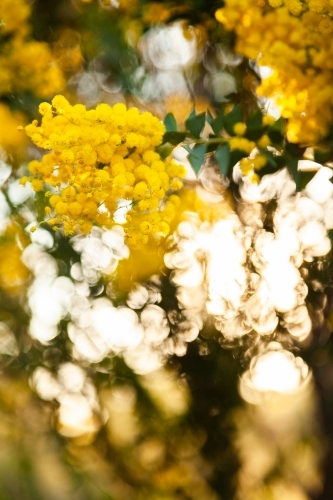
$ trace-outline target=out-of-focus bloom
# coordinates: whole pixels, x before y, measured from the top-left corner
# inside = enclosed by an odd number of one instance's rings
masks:
[[[143,12],[142,19],[143,24],[149,25],[154,24],[164,23],[168,21],[172,15],[172,10],[165,4],[156,2],[153,2],[145,4]]]
[[[83,56],[81,51],[80,42],[81,44],[80,34],[73,30],[67,29],[61,32],[58,40],[54,45],[53,50],[54,56],[58,64],[63,71],[72,73],[80,71],[83,61]]]
[[[5,232],[1,237],[0,250],[0,287],[10,295],[15,297],[24,291],[24,284],[27,280],[29,276],[29,271],[23,263],[21,259],[22,253],[22,247],[25,243],[25,236],[20,226],[12,222],[8,226]]]
[[[30,16],[31,12],[31,7],[27,1],[23,0],[2,0],[0,6],[0,16],[1,24],[0,31],[2,35],[15,34],[25,35],[29,32],[29,28],[27,22]]]
[[[25,122],[24,116],[20,113],[13,113],[6,104],[0,103],[0,145],[6,153],[11,155],[16,158],[21,156],[22,150],[27,141],[26,137],[18,130],[17,131],[18,126],[22,126]]]
[[[15,92],[23,92],[28,91],[37,96],[44,97],[50,96],[64,87],[65,83],[61,69],[56,63],[51,50],[48,44],[34,40],[30,36],[31,29],[28,23],[29,18],[31,14],[31,7],[26,0],[2,0],[0,7],[0,38],[4,37],[1,41],[0,68],[0,94],[7,94]]]
[[[275,99],[281,110],[282,116],[288,119],[287,131],[288,139],[292,142],[315,143],[326,135],[333,120],[332,59],[333,51],[331,41],[331,34],[333,30],[332,4],[323,0],[307,0],[303,2],[296,0],[269,0],[269,2],[253,0],[225,0],[225,7],[216,11],[216,17],[227,29],[236,32],[236,52],[256,61],[259,66],[272,69],[269,76],[263,76],[261,85],[257,89],[258,95]]]
[[[6,50],[2,51],[0,58],[0,94],[6,94],[16,92],[30,91],[34,94],[41,97],[47,97],[62,89],[65,83],[62,72],[55,62],[51,51],[47,43],[27,40],[17,37],[6,44]]]

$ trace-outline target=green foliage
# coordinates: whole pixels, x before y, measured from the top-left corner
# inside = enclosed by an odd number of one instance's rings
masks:
[[[204,145],[197,145],[189,152],[188,159],[192,166],[196,174],[198,174],[204,162],[205,155],[207,152],[207,145],[203,144]]]
[[[191,113],[187,119],[185,123],[185,125],[187,129],[192,136],[196,138],[199,138],[202,131],[204,127],[206,118],[206,113],[201,113],[197,115],[196,114],[194,108]]]
[[[165,117],[163,121],[164,124],[167,132],[173,132],[177,131],[177,123],[175,118],[173,114],[172,113],[168,113]]]
[[[272,126],[268,127],[268,129],[267,133],[273,144],[281,145],[283,143],[284,137],[285,127],[285,123],[283,119],[279,118]]]
[[[215,151],[214,155],[218,163],[221,173],[226,177],[227,177],[230,167],[230,152],[229,145],[225,144],[221,146]]]
[[[163,143],[169,143],[174,145],[178,145],[180,143],[184,140],[186,136],[186,132],[171,131],[165,133],[163,139]]]
[[[208,111],[207,116],[208,114],[207,120],[210,125],[216,136],[218,136],[222,129],[223,129],[224,123],[224,117],[223,113],[220,113],[214,120],[212,116]]]
[[[227,114],[224,116],[224,120],[223,122],[225,131],[231,136],[235,136],[234,128],[235,124],[243,121],[241,105],[237,104],[239,105],[235,105],[231,112]]]

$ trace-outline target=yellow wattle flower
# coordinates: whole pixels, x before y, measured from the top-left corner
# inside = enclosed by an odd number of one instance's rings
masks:
[[[236,35],[236,51],[250,59],[254,59],[258,65],[271,68],[272,72],[269,76],[263,76],[261,85],[257,89],[258,96],[273,98],[280,108],[282,116],[288,119],[286,131],[289,141],[304,144],[315,144],[326,136],[333,121],[333,91],[331,83],[333,76],[333,48],[330,35],[333,31],[332,4],[324,0],[268,0],[268,2],[255,0],[225,0],[224,7],[216,11],[216,19],[224,25],[226,29],[234,31]]]
[[[93,224],[110,227],[115,223],[114,218],[121,206],[127,203],[131,220],[126,227],[127,241],[132,247],[137,248],[147,243],[150,236],[160,239],[169,233],[169,224],[176,213],[176,196],[169,196],[182,187],[181,177],[185,174],[185,168],[171,159],[163,160],[154,149],[161,144],[165,129],[164,124],[149,112],[140,113],[136,108],[128,108],[123,104],[110,105],[100,103],[95,109],[86,110],[85,106],[79,104],[72,106],[63,96],[59,95],[52,100],[52,104],[42,103],[39,109],[43,117],[40,126],[36,120],[24,128],[26,133],[37,146],[50,151],[40,161],[36,160],[31,161],[28,166],[32,177],[28,179],[34,191],[41,191],[47,186],[46,196],[50,206],[46,213],[53,228],[62,227],[66,235],[71,235],[75,232],[89,232]]]

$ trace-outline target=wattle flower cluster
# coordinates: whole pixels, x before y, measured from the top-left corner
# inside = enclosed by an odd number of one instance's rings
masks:
[[[23,36],[27,34],[29,30],[27,22],[30,16],[31,11],[31,7],[27,1],[23,0],[1,0],[0,7],[1,33],[5,35],[14,34]]]
[[[333,76],[333,46],[331,42],[333,29],[333,0],[240,0],[224,0],[225,7],[216,11],[216,17],[226,28],[236,33],[236,51],[264,66],[272,68],[272,75],[264,77],[257,91],[258,95],[274,98],[281,109],[282,116],[288,119],[287,134],[290,141],[313,145],[326,135],[333,122],[333,88],[331,83]]]
[[[14,92],[21,92],[28,91],[37,96],[44,97],[50,96],[64,87],[65,83],[62,72],[56,63],[50,47],[47,43],[32,40],[29,35],[31,30],[28,21],[31,14],[31,7],[26,0],[1,0],[0,5],[0,40],[1,44],[0,59],[0,94],[8,94]]]
[[[36,120],[25,128],[27,134],[38,147],[52,151],[44,155],[41,161],[31,161],[28,166],[31,176],[22,178],[21,183],[31,182],[32,189],[37,192],[47,189],[45,195],[50,203],[45,209],[48,223],[55,230],[63,228],[65,235],[71,235],[78,231],[84,233],[90,232],[93,224],[110,228],[114,223],[114,215],[124,205],[128,206],[126,231],[128,244],[136,248],[148,242],[149,236],[158,237],[165,236],[170,232],[169,224],[175,216],[180,202],[179,197],[172,193],[183,186],[179,178],[184,176],[185,170],[183,166],[170,159],[162,160],[155,149],[161,143],[165,128],[158,118],[147,112],[140,114],[137,108],[127,109],[125,105],[120,103],[112,107],[106,104],[99,104],[96,109],[88,110],[81,104],[71,106],[65,98],[59,95],[53,99],[52,104],[44,103],[40,104],[40,112],[43,116],[40,126]]]
[[[246,131],[246,124],[241,122],[234,124],[234,132],[236,133],[236,137],[229,137],[229,145],[231,150],[239,150],[248,154],[248,157],[240,160],[240,168],[243,175],[247,176],[250,181],[254,183],[258,183],[260,179],[257,172],[267,165],[267,158],[260,151],[260,149],[266,150],[267,147],[270,146],[270,140],[268,135],[264,134],[255,142],[251,141],[244,137],[242,137]],[[273,117],[269,115],[263,115],[263,125],[272,125],[275,121]]]

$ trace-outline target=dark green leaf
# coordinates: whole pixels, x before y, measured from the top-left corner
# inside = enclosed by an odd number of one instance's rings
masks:
[[[221,113],[210,123],[211,127],[215,134],[215,135],[219,135],[220,131],[223,129],[224,123],[224,117],[223,113]]]
[[[170,155],[174,148],[175,147],[169,144],[163,144],[156,149],[157,153],[161,156],[162,159],[164,159]]]
[[[261,110],[257,110],[252,116],[250,116],[246,123],[248,129],[256,129],[261,127],[262,125],[262,115],[263,117]]]
[[[230,165],[232,166],[237,165],[235,164],[243,158],[245,158],[249,155],[245,152],[237,149],[230,152]]]
[[[185,124],[188,130],[192,136],[196,137],[200,137],[200,135],[205,124],[206,116],[206,112],[196,115],[192,112],[187,120],[186,120]]]
[[[273,125],[268,128],[267,133],[267,134],[273,143],[278,144],[282,144],[283,138],[284,138],[285,126],[285,121],[281,118],[279,118]]]
[[[242,110],[240,105],[236,105],[230,113],[224,116],[224,127],[228,134],[234,136],[235,134],[234,130],[233,129],[235,124],[239,122],[242,122]]]
[[[182,147],[189,153],[191,153],[192,150],[189,145],[184,144]]]
[[[164,123],[167,132],[172,132],[177,131],[177,123],[175,118],[173,114],[172,113],[168,113],[165,117],[164,119]]]
[[[211,124],[214,120],[214,118],[211,113],[210,110],[207,110],[207,114],[206,119],[209,124]]]
[[[215,151],[214,155],[218,163],[221,173],[226,177],[229,171],[230,165],[230,153],[229,146],[228,144],[224,144]]]
[[[333,244],[333,229],[330,229],[328,232],[328,236]]]
[[[190,113],[190,114],[187,119],[188,120],[189,120],[196,117],[196,113],[195,108],[193,108]]]
[[[330,160],[333,156],[333,152],[331,151],[321,151],[315,150],[314,155],[314,161],[322,164]]]
[[[260,127],[256,128],[251,128],[247,129],[245,136],[248,139],[252,141],[257,141],[261,138],[265,131],[264,127]]]
[[[286,166],[286,158],[283,155],[279,156],[273,157],[278,167],[278,169],[283,168]]]
[[[180,143],[184,140],[186,136],[186,132],[179,132],[173,131],[175,132],[166,132],[164,135],[163,139],[163,143],[167,143],[167,142],[171,144],[176,145]]]
[[[302,172],[301,181],[301,189],[304,189],[308,183],[309,183],[316,173],[315,171],[310,172],[310,171],[306,172]]]
[[[284,146],[284,151],[290,155],[299,159],[303,156],[304,153],[306,148],[304,147],[300,147],[298,144],[286,142]]]
[[[287,167],[296,185],[296,190],[298,191],[300,190],[301,178],[301,173],[302,172],[298,171],[298,160],[296,159],[292,159],[287,162]]]
[[[199,172],[204,162],[204,158],[207,151],[207,145],[199,145],[194,148],[191,151],[188,156],[188,159],[196,174]]]
[[[256,173],[259,177],[260,179],[265,176],[265,175],[274,173],[277,170],[270,165],[271,164],[266,164],[264,167],[259,170],[256,171]]]
[[[278,131],[282,133],[280,134],[284,134],[285,128],[285,120],[281,117],[275,121],[270,128]]]

